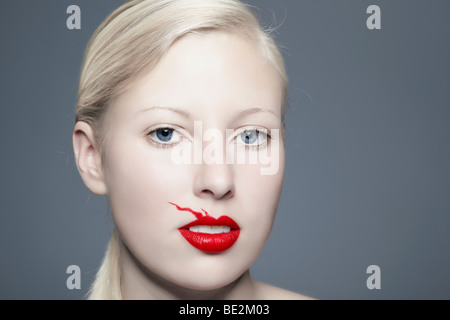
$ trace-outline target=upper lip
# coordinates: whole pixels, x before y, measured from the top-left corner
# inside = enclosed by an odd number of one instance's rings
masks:
[[[207,211],[203,209],[201,210],[205,213],[197,212],[188,207],[183,208],[176,204],[169,201],[169,204],[173,205],[180,211],[186,211],[192,213],[197,219],[178,229],[188,229],[193,226],[201,225],[214,226],[226,226],[233,230],[240,230],[239,225],[231,218],[227,216],[220,216],[219,218],[215,218],[209,215]]]
[[[226,226],[233,230],[239,230],[240,228],[239,226],[234,220],[227,216],[221,216],[217,219],[211,216],[207,215],[201,217],[194,221],[193,221],[182,227],[179,229],[188,229],[193,226],[201,225],[220,226]]]

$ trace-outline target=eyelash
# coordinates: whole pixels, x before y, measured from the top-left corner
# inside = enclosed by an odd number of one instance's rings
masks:
[[[267,147],[267,146],[272,138],[269,130],[265,128],[257,126],[248,126],[250,127],[245,127],[236,135],[234,139],[236,139],[241,135],[246,132],[250,132],[255,131],[259,137],[260,133],[261,134],[265,135],[266,139],[265,139],[264,143],[256,145],[251,145],[245,144],[245,148],[248,149],[252,149],[261,150]]]
[[[175,128],[167,125],[163,125],[165,126],[158,127],[151,130],[147,135],[151,143],[158,148],[165,149],[170,148],[184,140],[183,135]],[[268,144],[272,138],[270,132],[268,129],[256,126],[251,126],[249,127],[245,127],[236,134],[233,138],[235,140],[241,135],[246,132],[250,132],[255,131],[257,134],[257,139],[261,133],[262,134],[265,135],[266,138],[263,144],[253,145],[245,144],[245,149],[253,149],[260,150],[265,148]],[[162,130],[166,129],[173,130],[173,132],[177,132],[180,136],[180,140],[174,143],[162,143],[155,140],[151,135],[162,129]]]
[[[168,125],[163,125],[165,126],[158,127],[151,130],[147,135],[148,136],[151,143],[158,148],[165,149],[171,148],[178,143],[180,143],[183,139],[183,135],[175,128]],[[157,130],[162,130],[166,129],[173,130],[173,132],[177,132],[180,136],[180,140],[174,143],[162,143],[157,141],[153,138],[150,135],[157,132]]]

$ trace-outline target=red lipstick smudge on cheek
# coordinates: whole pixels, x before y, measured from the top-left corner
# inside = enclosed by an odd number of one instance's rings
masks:
[[[168,203],[171,204],[175,206],[179,211],[187,211],[191,213],[198,219],[204,216],[203,215],[203,214],[199,212],[197,212],[189,208],[183,208],[174,203],[170,202]],[[205,215],[208,215],[208,213],[203,209],[200,210],[204,211]]]

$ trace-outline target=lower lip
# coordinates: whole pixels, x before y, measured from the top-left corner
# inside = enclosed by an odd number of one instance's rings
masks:
[[[181,234],[191,245],[200,250],[206,252],[215,253],[222,252],[228,249],[235,243],[239,236],[240,231],[239,229],[230,231],[225,233],[212,234],[195,232],[191,231],[187,229],[179,229]]]

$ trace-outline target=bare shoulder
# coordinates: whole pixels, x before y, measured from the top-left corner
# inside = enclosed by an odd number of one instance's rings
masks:
[[[315,300],[314,298],[307,296],[291,291],[277,287],[272,285],[257,281],[254,281],[254,286],[258,293],[259,299],[264,300]]]

